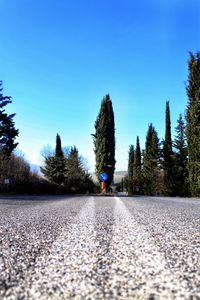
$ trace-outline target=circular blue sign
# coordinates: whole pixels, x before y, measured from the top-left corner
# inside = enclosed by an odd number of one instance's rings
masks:
[[[108,179],[108,175],[106,173],[102,173],[99,178],[100,178],[100,180],[104,182]]]

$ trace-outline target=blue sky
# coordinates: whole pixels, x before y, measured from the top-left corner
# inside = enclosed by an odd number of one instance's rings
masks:
[[[1,30],[0,53],[0,79],[3,80],[4,94],[13,96],[13,103],[6,109],[10,112],[16,112],[15,122],[20,131],[18,140],[20,148],[31,163],[42,164],[40,152],[43,147],[48,144],[55,146],[55,138],[57,131],[61,136],[63,146],[76,145],[83,156],[87,158],[90,171],[94,170],[94,157],[91,133],[94,133],[94,123],[98,113],[103,96],[109,93],[113,102],[116,127],[116,170],[126,170],[129,145],[134,144],[138,134],[143,148],[148,125],[152,121],[158,133],[161,140],[164,136],[165,101],[170,100],[172,128],[173,133],[179,113],[184,113],[187,102],[185,83],[187,79],[187,69],[188,51],[200,51],[200,0],[143,0],[139,1],[129,0],[103,0],[99,1],[91,0],[58,1],[50,0],[0,0],[0,26]]]

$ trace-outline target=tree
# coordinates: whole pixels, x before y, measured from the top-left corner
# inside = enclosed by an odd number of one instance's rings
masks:
[[[165,139],[163,145],[163,159],[164,179],[164,194],[170,196],[174,196],[175,194],[175,177],[174,158],[172,148],[171,129],[170,112],[169,101],[166,102],[165,122]]]
[[[139,193],[141,193],[142,187],[142,171],[141,156],[141,152],[139,138],[137,135],[136,143],[136,147],[134,159],[133,176],[133,178],[134,192],[138,194]]]
[[[133,177],[134,161],[134,147],[132,144],[129,149],[128,162],[128,195],[132,195],[133,193]]]
[[[188,151],[186,141],[185,128],[185,124],[181,113],[178,120],[177,121],[176,134],[174,142],[175,154],[175,166],[176,174],[175,172],[176,182],[176,195],[182,196],[186,196],[189,194],[188,183],[188,171],[187,167],[188,159]]]
[[[85,170],[83,160],[81,156],[79,156],[78,149],[74,146],[75,147],[71,147],[71,149],[67,158],[66,164],[65,179],[65,183],[68,191],[72,193],[83,193],[88,191],[92,191],[94,187],[94,185],[91,178],[89,173]]]
[[[13,119],[16,114],[7,114],[4,109],[6,105],[12,103],[11,98],[10,96],[3,96],[2,90],[3,91],[2,85],[2,81],[0,81],[0,151],[5,157],[9,157],[15,148],[17,147],[18,143],[15,143],[15,140],[19,133],[19,130],[15,128],[15,124],[13,120]]]
[[[188,164],[189,180],[190,188],[192,196],[200,196],[200,51],[195,55],[190,52],[190,58],[188,64],[188,75],[187,88],[188,102],[186,114],[187,125],[186,126],[186,133],[188,148]]]
[[[157,193],[158,192],[157,187],[158,177],[160,172],[159,167],[160,150],[159,141],[157,133],[151,122],[148,128],[147,134],[146,137],[145,149],[143,157],[143,176],[144,184],[143,189],[144,187],[144,193],[147,195],[153,195]]]
[[[89,173],[86,171],[83,158],[78,154],[78,150],[75,146],[71,148],[69,152],[68,148],[64,148],[65,152],[65,156],[61,144],[61,138],[57,133],[56,140],[56,145],[54,153],[52,151],[50,147],[43,149],[44,155],[44,167],[41,167],[41,171],[49,182],[57,185],[56,190],[60,192],[79,193],[92,192],[94,189],[94,184],[91,178]]]
[[[65,178],[66,158],[64,157],[61,144],[61,139],[59,135],[57,133],[56,140],[55,154],[46,156],[45,159],[44,163],[44,167],[41,167],[41,171],[49,181],[56,184],[60,186],[63,185],[64,185],[65,179]]]
[[[56,139],[56,144],[55,153],[55,157],[59,158],[63,158],[63,153],[61,143],[61,139],[59,135],[60,134],[57,134]]]
[[[15,186],[19,187],[26,186],[29,181],[30,170],[30,166],[28,162],[25,160],[24,156],[21,152],[15,153],[14,152],[10,154],[9,159],[5,159],[1,153],[0,156],[0,169],[5,171],[4,172],[0,172],[0,190],[4,191],[9,189],[9,191],[13,190]],[[9,178],[9,183],[6,187],[6,185],[4,181],[7,177],[8,180]]]
[[[106,95],[103,99],[101,103],[101,107],[95,123],[95,134],[93,134],[94,148],[95,155],[96,161],[96,173],[98,180],[100,175],[100,174],[104,172],[108,175],[108,179],[106,183],[108,189],[113,180],[113,176],[115,168],[115,129],[114,114],[111,100],[109,95]]]
[[[65,178],[67,178],[65,180],[67,188],[73,192],[75,192],[82,183],[82,182],[84,175],[84,171],[79,157],[78,150],[75,146],[73,148],[72,146],[69,155],[67,159]]]
[[[0,173],[0,192],[4,192],[27,193],[42,193],[46,192],[48,193],[52,191],[52,186],[48,183],[35,172],[37,171],[32,171],[30,165],[26,160],[23,153],[19,150],[15,150],[10,156],[8,160],[0,160],[0,164],[3,164],[7,171],[7,178],[9,178],[9,184],[5,184],[3,175],[4,174]]]

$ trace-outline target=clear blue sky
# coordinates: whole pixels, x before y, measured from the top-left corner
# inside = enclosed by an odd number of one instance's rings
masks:
[[[0,77],[4,85],[4,94],[13,96],[13,103],[9,106],[8,111],[17,113],[15,118],[16,126],[20,131],[18,140],[20,149],[24,152],[29,161],[37,164],[41,163],[40,151],[46,144],[55,145],[55,138],[57,131],[61,136],[63,146],[76,145],[83,156],[87,158],[92,171],[94,167],[93,143],[90,134],[94,132],[94,123],[99,110],[101,101],[104,95],[109,93],[113,102],[116,126],[116,170],[127,170],[127,155],[130,144],[134,144],[138,134],[143,148],[148,124],[152,122],[157,130],[161,140],[164,136],[164,124],[165,104],[166,100],[170,101],[172,127],[173,132],[179,113],[184,113],[187,102],[185,83],[187,79],[187,69],[188,51],[200,51],[200,0],[194,0],[119,0],[75,0],[71,1],[63,0],[0,0],[0,26],[1,30],[0,47]]]

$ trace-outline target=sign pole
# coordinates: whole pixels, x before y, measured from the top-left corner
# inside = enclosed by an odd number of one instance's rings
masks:
[[[101,186],[102,192],[106,189],[106,182],[101,182]]]
[[[106,173],[102,173],[99,177],[101,181],[101,192],[107,191],[106,190],[106,182],[108,178],[108,175]]]

